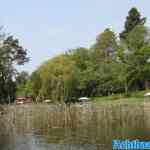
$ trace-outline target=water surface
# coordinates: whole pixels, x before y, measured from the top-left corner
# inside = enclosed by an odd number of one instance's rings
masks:
[[[81,105],[78,104],[68,107],[64,105],[45,105],[41,104],[35,105],[29,105],[7,106],[7,112],[0,116],[0,150],[111,150],[111,144],[113,139],[138,139],[147,140],[150,136],[150,105],[146,104],[146,108],[143,104],[123,104],[113,105],[109,104],[105,105],[98,105],[90,103],[85,104]]]

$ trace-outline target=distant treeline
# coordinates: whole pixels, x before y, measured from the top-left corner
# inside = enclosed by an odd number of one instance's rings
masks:
[[[82,96],[86,96],[90,97],[97,96],[105,96],[117,93],[123,93],[127,95],[132,91],[141,90],[145,89],[150,87],[150,35],[149,28],[145,26],[146,21],[146,17],[141,17],[140,12],[136,8],[132,8],[128,13],[124,25],[124,30],[117,36],[111,29],[107,28],[101,33],[97,36],[96,41],[90,48],[80,48],[69,50],[63,54],[51,59],[43,64],[29,76],[25,72],[21,73],[18,77],[17,84],[17,95],[30,95],[34,97],[38,101],[42,100],[46,98],[50,99],[54,101],[62,102],[67,101],[73,101]]]

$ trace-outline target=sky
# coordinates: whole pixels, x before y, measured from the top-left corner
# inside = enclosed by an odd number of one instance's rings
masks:
[[[150,8],[149,10],[150,0],[12,0],[5,0],[1,1],[0,10],[0,25],[4,27],[3,31],[9,34],[13,35],[20,40],[21,45],[28,50],[28,54],[30,58],[30,62],[21,67],[17,68],[21,71],[24,70],[30,73],[36,69],[39,65],[49,59],[70,49],[80,47],[90,47],[95,41],[96,36],[100,33],[106,28],[111,28],[114,32],[119,33],[123,28],[124,22],[128,12],[132,7],[137,7],[143,16],[147,16],[147,25],[150,25]]]

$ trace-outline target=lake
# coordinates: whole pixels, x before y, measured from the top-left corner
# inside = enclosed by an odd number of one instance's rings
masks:
[[[111,144],[113,139],[138,139],[147,140],[150,136],[150,104],[115,104],[117,105],[107,104],[97,105],[93,103],[87,103],[82,105],[78,104],[68,106],[62,105],[48,105],[44,104],[24,105],[17,105],[5,106],[5,110],[3,114],[0,115],[0,150],[111,150]]]

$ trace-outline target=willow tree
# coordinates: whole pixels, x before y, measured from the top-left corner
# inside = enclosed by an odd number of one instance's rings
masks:
[[[43,98],[49,98],[53,100],[55,102],[62,102],[67,101],[72,99],[77,83],[77,74],[76,69],[74,65],[74,62],[66,55],[60,55],[48,61],[39,67],[36,73],[40,79],[40,84],[37,92],[36,93],[38,97],[38,95]],[[33,85],[39,81],[34,77],[36,76],[32,76],[32,79]]]

